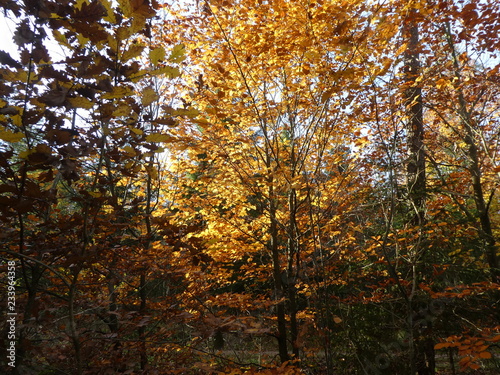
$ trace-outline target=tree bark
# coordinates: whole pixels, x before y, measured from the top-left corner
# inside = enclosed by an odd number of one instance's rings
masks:
[[[404,101],[408,120],[406,126],[408,150],[406,175],[407,183],[408,201],[413,212],[408,219],[408,225],[422,227],[425,223],[426,187],[424,136],[423,102],[421,85],[418,81],[421,71],[419,56],[419,28],[418,13],[417,9],[411,9],[404,20],[403,31],[403,37],[407,45],[404,56],[404,76],[405,84]],[[425,332],[410,318],[408,328],[410,332],[411,341],[410,345],[411,369],[411,374],[430,375],[435,375],[435,358],[433,350],[434,345],[431,335],[431,327]],[[418,285],[417,253],[413,257],[413,285]],[[416,288],[413,289],[408,298],[408,309],[411,318],[415,309],[413,301],[413,296]]]
[[[412,9],[405,21],[403,29],[404,40],[408,43],[404,56],[405,62],[404,74],[405,84],[404,100],[408,118],[407,127],[408,158],[407,161],[407,186],[409,199],[415,214],[411,220],[416,224],[420,224],[424,222],[426,180],[425,167],[423,106],[422,91],[421,87],[417,80],[420,74],[419,49],[419,27],[416,19],[417,11]]]
[[[285,303],[281,267],[279,258],[278,237],[274,204],[271,202],[271,223],[270,227],[271,235],[271,249],[273,265],[273,270],[275,294],[277,314],[278,342],[278,347],[281,363],[285,362],[289,360],[289,357],[287,347],[287,334],[285,310]]]
[[[277,337],[280,360],[283,363],[289,360],[287,345],[287,333],[285,309],[285,305],[284,290],[283,286],[281,264],[279,255],[279,238],[276,214],[276,205],[274,199],[273,179],[272,176],[268,179],[269,185],[269,191],[270,233],[270,249],[272,258],[274,286],[275,293],[277,320],[277,326],[278,332]]]

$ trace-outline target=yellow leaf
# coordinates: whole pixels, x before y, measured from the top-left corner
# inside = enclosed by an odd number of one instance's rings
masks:
[[[115,86],[111,92],[108,92],[102,95],[103,100],[104,99],[110,99],[121,98],[132,95],[133,91],[131,87],[127,86]]]
[[[132,156],[135,156],[137,154],[133,147],[132,147],[128,145],[126,146],[124,146],[123,149],[126,153]]]
[[[185,46],[182,44],[177,44],[173,49],[168,59],[170,62],[175,63],[179,63],[183,61],[186,57],[185,56]]]
[[[15,71],[5,70],[2,72],[3,76],[4,81],[16,81],[27,82],[28,78],[28,76],[27,71],[19,69],[20,70]],[[33,78],[34,77],[30,76],[32,82],[33,82]]]
[[[125,17],[130,18],[132,14],[133,10],[131,5],[130,0],[118,0],[119,7]]]
[[[74,98],[67,98],[68,102],[70,103],[73,108],[78,108],[89,109],[93,107],[94,103],[94,102],[84,97],[76,97]]]
[[[129,115],[131,111],[131,108],[126,104],[120,104],[113,112],[113,116],[116,117],[124,117]]]
[[[56,29],[54,30],[52,30],[52,32],[54,39],[62,45],[66,47],[71,49],[72,48],[65,35],[60,32]]]
[[[81,46],[85,46],[90,39],[89,39],[85,37],[81,34],[78,33],[77,36],[78,41],[80,45]]]
[[[19,153],[19,155],[18,155],[20,159],[27,159],[29,156],[30,155],[38,151],[34,148],[32,149],[26,150]]]
[[[311,61],[318,60],[320,58],[320,54],[318,52],[314,51],[306,51],[304,55],[307,59]]]
[[[179,76],[180,74],[180,72],[178,68],[167,66],[151,71],[152,76],[153,75],[164,75],[168,77],[169,78],[175,78]]]
[[[142,135],[144,133],[143,130],[136,128],[132,128],[134,127],[129,126],[130,131],[131,131],[136,134],[138,135]]]
[[[141,45],[137,44],[133,44],[135,45],[130,46],[126,51],[122,53],[121,60],[123,61],[127,61],[134,58],[138,57],[143,51],[145,47]]]
[[[442,89],[449,86],[450,84],[450,82],[449,81],[442,78],[436,82],[436,88],[438,89]]]
[[[337,316],[336,315],[333,319],[336,324],[340,324],[342,321],[343,320],[339,317]]]
[[[145,76],[146,76],[147,72],[144,70],[139,70],[138,72],[131,74],[127,77],[133,82],[137,82],[142,78]]]
[[[74,8],[79,9],[77,10],[81,10],[84,3],[85,4],[89,5],[89,4],[88,0],[77,0],[74,6]]]
[[[147,87],[147,88],[143,90],[141,100],[143,106],[147,106],[155,102],[159,99],[159,96],[153,88],[149,87]]]
[[[165,59],[165,51],[163,47],[157,47],[149,52],[149,56],[152,64],[155,66],[157,66],[159,61]]]
[[[334,90],[333,89],[329,89],[331,90],[328,90],[322,94],[321,98],[321,102],[323,103],[327,101],[332,95]]]
[[[144,29],[145,23],[146,23],[146,19],[140,15],[137,15],[137,13],[134,13],[132,20],[131,30],[132,34],[135,34],[139,32]],[[140,1],[142,0],[138,0]]]
[[[168,142],[172,142],[173,138],[170,135],[158,133],[152,133],[154,134],[150,134],[146,137],[146,141],[149,142],[163,142],[167,143]]]
[[[22,126],[22,119],[21,115],[12,115],[11,118],[12,122],[15,126],[20,127]]]
[[[111,2],[108,0],[101,0],[101,3],[106,10],[107,11],[107,15],[104,17],[103,18],[104,20],[113,24],[117,24],[116,20],[113,8],[112,9]]]
[[[116,36],[118,41],[121,41],[129,39],[133,34],[133,32],[132,28],[128,26],[123,25],[119,27],[116,32]]]
[[[7,142],[12,143],[16,143],[20,141],[25,137],[23,133],[19,132],[15,133],[8,130],[4,130],[6,131],[0,131],[0,139]]]
[[[197,110],[191,107],[190,108],[184,109],[177,109],[172,112],[173,115],[177,115],[193,117],[197,116],[200,112]]]
[[[395,54],[395,56],[399,56],[400,55],[407,50],[408,44],[409,43],[403,43],[398,49]]]

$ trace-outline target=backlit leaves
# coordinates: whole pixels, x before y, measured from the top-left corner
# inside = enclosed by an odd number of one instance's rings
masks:
[[[124,85],[122,86],[117,86],[113,87],[112,91],[104,93],[102,96],[103,99],[117,99],[125,97],[133,94],[134,90],[131,86]]]
[[[155,66],[157,66],[159,62],[163,61],[165,58],[165,51],[163,47],[156,47],[149,52],[149,57],[151,61],[151,63]]]
[[[149,87],[148,87],[141,91],[141,102],[143,106],[147,106],[155,102],[159,99],[159,96],[153,88]]]
[[[95,103],[91,100],[87,98],[83,97],[76,97],[72,98],[68,98],[68,102],[70,103],[72,107],[76,108],[91,109],[94,105]]]
[[[185,53],[185,47],[182,43],[178,45],[174,46],[168,60],[173,63],[178,63],[182,62],[186,58]]]

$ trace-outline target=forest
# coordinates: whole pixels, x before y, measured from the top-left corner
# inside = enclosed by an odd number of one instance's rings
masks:
[[[22,375],[165,374],[264,375],[441,375],[500,374],[500,2],[491,0],[0,0],[2,22],[6,25],[0,45],[0,373]]]

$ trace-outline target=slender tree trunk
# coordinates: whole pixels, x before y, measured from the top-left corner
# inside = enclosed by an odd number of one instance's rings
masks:
[[[406,20],[403,30],[404,39],[408,44],[404,55],[405,61],[404,75],[405,77],[405,103],[408,120],[407,125],[407,139],[408,147],[407,170],[407,185],[409,200],[415,213],[411,221],[415,224],[422,224],[424,221],[425,199],[426,182],[425,165],[423,115],[423,107],[422,90],[416,79],[420,76],[419,47],[419,27],[416,18],[417,11],[412,10]]]
[[[454,348],[450,348],[452,347],[448,348],[448,356],[451,369],[451,373],[452,375],[456,375],[455,365],[453,356],[453,352]]]
[[[142,324],[138,329],[139,338],[140,342],[140,366],[141,370],[145,370],[147,365],[147,359],[146,336],[146,327]],[[139,309],[142,316],[145,314],[147,305],[146,284],[146,280],[145,269],[140,276],[139,291],[140,305]]]
[[[287,292],[289,300],[290,331],[293,354],[295,358],[299,358],[298,334],[297,307],[296,279],[299,271],[299,250],[298,245],[295,241],[297,236],[296,219],[296,194],[295,189],[292,189],[289,194],[289,213],[288,246],[288,261],[287,284]]]
[[[152,155],[148,164],[148,175],[146,183],[146,210],[145,214],[146,236],[146,240],[144,246],[147,251],[150,247],[152,234],[153,234],[153,230],[151,220],[151,216],[153,209],[153,183],[151,173],[154,167],[154,158]],[[143,323],[138,329],[140,344],[140,366],[141,370],[146,370],[147,362],[146,327]],[[147,282],[146,273],[146,269],[141,270],[139,287],[140,307],[140,312],[143,317],[146,313],[147,305],[147,299],[146,286]]]
[[[287,292],[289,303],[290,329],[292,352],[295,359],[299,359],[300,353],[298,339],[298,329],[297,311],[298,313],[296,284],[300,268],[300,250],[298,240],[297,211],[297,193],[295,188],[291,184],[288,194],[288,208],[289,212],[288,225],[288,251]],[[288,162],[290,166],[291,176],[290,176],[292,184],[295,180],[298,167],[296,153],[296,147],[295,120],[292,109],[288,107],[290,127],[290,156]]]
[[[27,275],[23,275],[26,283],[27,281],[26,288],[28,296],[23,312],[23,318],[19,333],[18,342],[19,343],[16,355],[16,366],[13,373],[20,374],[19,366],[25,361],[25,356],[28,351],[25,344],[27,340],[27,332],[29,329],[28,324],[29,326],[33,314],[36,302],[37,292],[39,285],[41,276],[44,271],[37,264],[33,264],[31,268],[31,280]],[[25,273],[27,266],[22,269]]]
[[[465,131],[464,141],[467,146],[468,163],[467,168],[471,176],[474,200],[477,212],[477,218],[479,222],[479,238],[482,244],[491,272],[491,277],[493,282],[500,282],[500,271],[497,253],[498,248],[492,226],[489,211],[489,204],[485,198],[483,190],[481,164],[479,156],[478,142],[476,138],[476,123],[467,104],[465,97],[461,88],[458,85],[458,107],[458,113]],[[445,33],[452,56],[456,79],[458,84],[462,84],[462,78],[460,65],[455,46],[451,33],[451,27],[448,23],[445,29]]]
[[[408,150],[406,175],[407,179],[408,202],[410,203],[412,213],[408,219],[408,224],[421,227],[425,224],[426,186],[423,107],[422,90],[418,80],[420,74],[419,47],[419,36],[418,13],[416,9],[411,9],[404,22],[403,31],[403,37],[407,45],[404,57],[405,62],[404,71],[405,86],[404,99],[407,116],[407,138]],[[413,276],[413,287],[408,300],[410,342],[411,374],[435,375],[435,362],[430,329],[423,333],[421,327],[416,326],[413,317],[415,309],[413,298],[418,280],[417,260],[420,246],[417,246],[412,258]]]
[[[276,204],[274,198],[274,190],[272,185],[273,181],[272,175],[269,179],[269,194],[270,230],[270,247],[272,259],[275,296],[276,302],[277,324],[278,332],[277,336],[279,356],[282,363],[289,360],[287,345],[287,333],[285,309],[285,298],[283,285],[282,274],[279,250],[279,237],[276,213]]]
[[[75,355],[75,359],[76,365],[75,374],[79,375],[83,374],[82,347],[82,346],[78,332],[77,327],[75,316],[76,316],[75,306],[77,290],[77,285],[80,271],[79,269],[75,271],[70,287],[68,299],[69,311],[68,310],[69,320],[69,330],[72,343]]]

